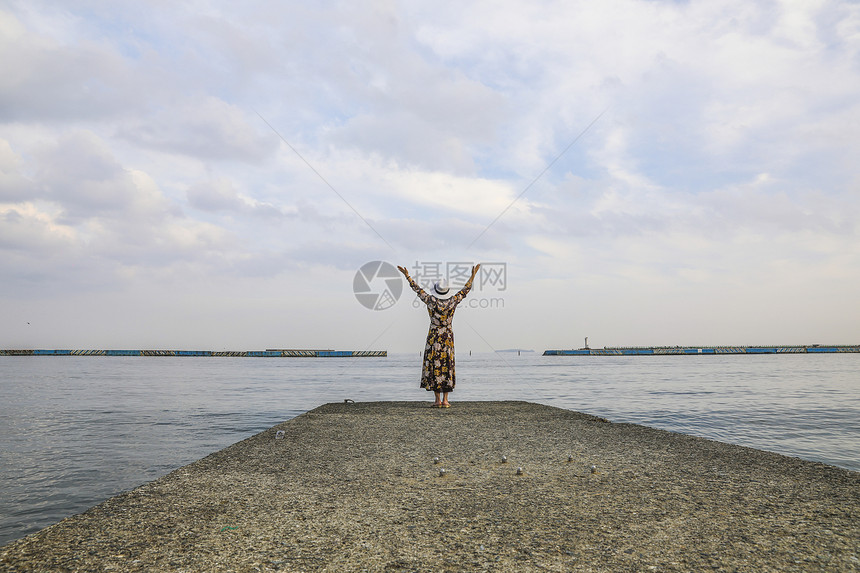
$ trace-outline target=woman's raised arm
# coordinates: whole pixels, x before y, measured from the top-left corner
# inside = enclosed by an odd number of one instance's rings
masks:
[[[423,302],[427,303],[431,296],[424,291],[410,276],[408,271],[405,267],[397,266],[398,270],[404,275],[410,287],[414,291],[417,293],[419,299]]]

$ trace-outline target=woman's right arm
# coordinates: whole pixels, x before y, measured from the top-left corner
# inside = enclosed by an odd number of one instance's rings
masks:
[[[408,270],[404,267],[398,266],[397,268],[405,277],[412,290],[416,292],[419,299],[423,301],[426,305],[431,297],[409,276]]]

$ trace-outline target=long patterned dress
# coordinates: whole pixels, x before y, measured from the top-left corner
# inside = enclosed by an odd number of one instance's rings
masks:
[[[407,277],[410,286],[417,294],[419,299],[426,304],[430,320],[430,325],[425,348],[420,387],[429,391],[440,392],[450,392],[454,390],[455,384],[455,372],[454,345],[452,323],[455,310],[458,304],[466,297],[472,286],[472,278],[467,282],[463,288],[452,297],[445,299],[438,298],[424,291],[411,277]]]

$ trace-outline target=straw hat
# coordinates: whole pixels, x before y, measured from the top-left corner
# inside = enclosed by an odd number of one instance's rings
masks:
[[[434,289],[436,293],[440,295],[446,295],[449,291],[449,287],[447,279],[442,278],[438,281],[434,283]]]

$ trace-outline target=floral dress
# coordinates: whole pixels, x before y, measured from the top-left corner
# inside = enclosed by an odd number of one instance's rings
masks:
[[[449,392],[454,390],[455,381],[454,345],[452,323],[455,310],[458,304],[466,297],[472,286],[471,278],[460,291],[450,298],[444,299],[438,298],[424,291],[411,277],[407,277],[410,286],[417,294],[419,299],[426,304],[430,320],[430,325],[425,348],[420,387],[429,391],[440,392]]]

